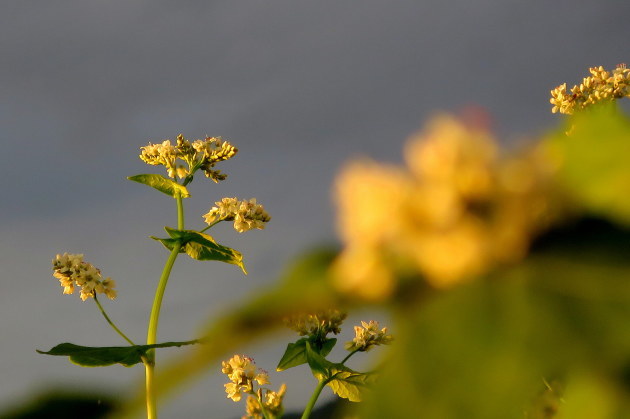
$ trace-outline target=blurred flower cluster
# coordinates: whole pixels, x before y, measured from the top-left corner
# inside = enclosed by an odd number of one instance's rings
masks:
[[[219,221],[234,221],[234,229],[240,233],[254,229],[264,229],[265,223],[269,222],[271,218],[262,205],[257,203],[255,197],[249,200],[239,200],[236,198],[223,198],[221,201],[215,202],[216,206],[212,207],[209,212],[202,216],[207,224],[212,225]]]
[[[242,418],[262,419],[264,410],[268,417],[276,418],[281,416],[283,411],[282,402],[286,389],[286,385],[282,384],[278,392],[273,391],[261,388],[254,390],[254,381],[260,386],[269,384],[268,375],[262,368],[257,370],[253,359],[242,355],[234,355],[231,359],[222,362],[222,372],[227,375],[231,382],[224,385],[228,397],[236,402],[240,401],[242,397],[241,392],[249,394],[246,403],[246,410],[247,414]]]
[[[286,384],[282,384],[277,392],[266,389],[260,389],[256,392],[258,397],[249,394],[246,403],[246,415],[242,416],[242,419],[264,419],[266,414],[266,418],[281,418],[284,411],[282,402],[286,391]],[[265,413],[263,414],[263,408]]]
[[[227,393],[227,397],[235,401],[241,401],[241,391],[247,393],[253,393],[254,380],[260,385],[269,384],[268,375],[264,370],[260,369],[257,370],[253,359],[242,355],[234,355],[231,359],[222,362],[222,372],[227,375],[231,382],[224,385]]]
[[[296,314],[284,320],[285,324],[291,329],[295,331],[301,336],[314,336],[322,338],[326,337],[330,333],[339,334],[341,330],[340,327],[348,314],[335,309],[329,309],[313,314]]]
[[[159,144],[149,144],[141,148],[140,158],[149,165],[164,165],[170,178],[184,178],[199,169],[203,170],[206,176],[217,182],[225,179],[227,175],[223,174],[218,170],[213,169],[216,163],[233,158],[239,150],[219,137],[208,137],[203,140],[187,141],[181,133],[177,138],[176,145],[172,145],[168,139]],[[178,162],[179,159],[187,165],[185,166]]]
[[[345,246],[340,256],[333,265],[333,275],[336,287],[349,295],[370,300],[384,300],[395,293],[401,278],[423,278],[431,287],[444,288],[482,274],[497,264],[516,261],[523,257],[532,238],[553,219],[555,209],[552,177],[555,167],[541,147],[534,147],[510,156],[500,156],[495,140],[486,130],[469,125],[449,116],[435,117],[425,131],[411,138],[405,147],[406,168],[381,164],[366,160],[353,162],[345,167],[336,180],[334,195],[338,210],[338,229]]]
[[[352,341],[345,343],[345,349],[349,351],[357,351],[364,352],[370,350],[372,347],[391,343],[393,340],[393,336],[388,334],[386,327],[379,329],[379,323],[372,320],[368,322],[361,321],[361,326],[354,326],[355,333],[355,337]]]
[[[63,294],[73,294],[75,286],[80,287],[80,297],[84,302],[87,298],[94,297],[96,293],[105,294],[108,298],[113,299],[118,295],[115,289],[115,281],[108,277],[104,279],[101,275],[100,271],[91,264],[83,261],[83,254],[71,254],[65,253],[62,255],[58,254],[52,261],[53,269],[53,276],[58,279],[61,285],[64,289]]]
[[[626,68],[626,64],[620,64],[611,72],[607,71],[601,66],[597,67],[593,67],[589,69],[591,76],[584,78],[580,85],[575,85],[568,93],[566,83],[562,84],[551,91],[551,96],[550,103],[553,105],[552,110],[553,113],[559,112],[565,114],[570,114],[594,104],[630,96],[630,69]]]

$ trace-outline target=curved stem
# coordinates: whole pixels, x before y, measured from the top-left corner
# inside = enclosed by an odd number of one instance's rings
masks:
[[[147,345],[156,344],[160,310],[164,294],[172,268],[181,248],[181,243],[176,243],[173,247],[163,269],[156,291],[151,312],[147,333]],[[155,349],[148,350],[145,362],[147,419],[153,419],[157,418],[157,402],[155,394],[154,379]],[[178,230],[184,230],[184,215],[183,204],[181,196],[176,196],[177,206]]]
[[[315,404],[318,398],[326,384],[327,384],[328,380],[321,380],[318,384],[313,393],[300,419],[308,419]]]
[[[163,270],[155,295],[152,309],[150,317],[147,335],[147,344],[155,344],[156,342],[160,310],[165,289],[173,266],[182,244],[176,243],[173,248]],[[153,383],[153,373],[155,362],[155,349],[147,351],[147,362],[145,363],[146,379],[146,388],[147,418],[152,419],[157,418],[157,405],[155,397],[155,389]]]
[[[130,344],[135,346],[135,343],[124,334],[111,320],[98,300],[97,297],[96,293],[94,293],[94,300],[99,309],[106,320],[115,331],[125,340]]]
[[[215,225],[224,220],[222,219],[218,219],[213,222],[198,232],[202,233],[206,231]]]

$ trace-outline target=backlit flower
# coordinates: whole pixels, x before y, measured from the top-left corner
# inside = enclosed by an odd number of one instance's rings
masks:
[[[63,294],[73,294],[75,287],[80,287],[80,298],[84,301],[98,293],[105,294],[108,298],[113,299],[116,297],[115,282],[110,278],[103,279],[99,270],[91,264],[84,262],[82,254],[72,254],[64,253],[63,255],[59,254],[52,260],[53,268],[53,276],[58,279],[63,289]]]
[[[252,358],[247,357],[240,355],[234,355],[231,359],[222,362],[222,372],[227,375],[231,382],[224,385],[228,398],[238,402],[241,398],[241,392],[253,394],[254,390],[254,381],[260,385],[269,384],[268,375],[264,370],[258,369],[258,371]]]
[[[552,109],[552,113],[559,112],[565,114],[572,114],[576,111],[583,109],[594,104],[630,96],[630,70],[623,64],[619,65],[611,72],[606,71],[602,66],[589,68],[590,76],[584,78],[580,85],[575,85],[568,93],[566,83],[562,84],[551,91],[550,103],[553,105]]]
[[[239,200],[236,198],[223,198],[221,201],[215,202],[216,206],[211,208],[208,213],[203,215],[204,220],[207,224],[211,225],[219,221],[233,221],[234,229],[240,233],[254,229],[264,229],[265,223],[269,222],[271,218],[262,205],[257,203],[255,198],[248,200]]]
[[[372,320],[368,322],[361,321],[361,326],[354,326],[355,334],[355,338],[351,341],[346,343],[345,346],[346,350],[351,351],[369,351],[372,347],[391,343],[393,341],[393,337],[387,333],[387,327],[381,329],[378,322]]]
[[[175,145],[171,145],[171,140],[166,140],[158,144],[149,143],[147,146],[141,147],[141,153],[139,157],[149,165],[164,165],[169,177],[182,179],[199,169],[205,172],[206,176],[217,182],[227,177],[214,167],[217,163],[232,158],[238,151],[234,146],[218,137],[207,137],[203,140],[196,140],[192,143],[179,133]]]

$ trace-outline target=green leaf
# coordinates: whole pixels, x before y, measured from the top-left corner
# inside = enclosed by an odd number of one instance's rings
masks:
[[[229,247],[218,244],[213,237],[193,230],[178,230],[168,227],[164,228],[171,238],[168,239],[151,236],[152,239],[159,241],[169,250],[172,250],[175,244],[179,242],[183,245],[179,253],[186,253],[192,258],[198,260],[215,260],[235,265],[241,268],[244,273],[247,274],[243,261],[243,257],[240,252]]]
[[[625,116],[606,107],[580,113],[569,120],[571,127],[569,135],[560,132],[547,140],[546,145],[554,157],[559,163],[558,178],[561,185],[580,206],[590,214],[605,217],[622,223],[626,226],[630,225],[630,168],[627,158],[630,154],[630,120]]]
[[[150,236],[150,238],[151,238],[162,243],[168,250],[172,250],[174,246],[179,241],[176,239],[169,239],[159,238],[154,236]],[[183,247],[179,253],[184,253]]]
[[[340,364],[334,364],[340,367],[331,369],[334,378],[327,384],[332,390],[336,394],[340,397],[353,402],[359,402],[365,399],[365,394],[366,392],[374,381],[375,375],[357,372]]]
[[[215,260],[235,265],[241,268],[246,275],[247,273],[243,263],[243,258],[241,253],[229,247],[218,244],[212,236],[191,230],[178,231],[167,228],[167,232],[174,238],[180,237],[184,244],[183,251],[195,260]]]
[[[294,343],[289,343],[276,369],[277,371],[281,371],[307,363],[306,348],[306,344],[308,341],[313,350],[323,356],[328,355],[337,342],[336,338],[326,339],[321,345],[317,345],[312,339],[306,338],[302,338]]]
[[[66,343],[59,344],[48,351],[43,351],[37,350],[38,353],[56,356],[68,356],[71,362],[77,365],[88,367],[92,367],[107,366],[115,364],[120,364],[126,367],[130,367],[134,365],[142,362],[142,358],[148,350],[156,348],[177,347],[198,343],[197,340],[184,342],[167,342],[158,344],[117,347],[89,347]]]
[[[307,361],[309,365],[314,376],[319,380],[324,380],[330,378],[330,369],[334,364],[327,360],[312,349],[309,342],[305,342],[305,349]]]
[[[342,398],[348,399],[349,401],[358,402],[364,399],[364,394],[367,389],[368,385],[372,383],[374,375],[357,372],[340,363],[333,363],[329,361],[312,349],[310,343],[305,342],[306,349],[305,350],[308,363],[314,376],[320,381],[325,380],[327,385],[331,388],[333,392]]]
[[[188,192],[187,188],[170,179],[158,174],[142,174],[128,177],[127,179],[147,185],[174,198],[181,196],[182,198],[186,198],[190,197],[190,193]]]

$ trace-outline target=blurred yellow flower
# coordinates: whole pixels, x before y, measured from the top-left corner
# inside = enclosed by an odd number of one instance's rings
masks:
[[[411,137],[405,148],[407,169],[380,164],[366,160],[349,163],[338,175],[334,188],[334,196],[338,211],[338,230],[345,247],[332,267],[335,286],[342,292],[367,300],[384,300],[396,292],[400,277],[422,277],[431,287],[444,288],[483,274],[498,263],[514,261],[524,256],[531,238],[547,223],[552,209],[550,198],[552,169],[545,161],[546,157],[539,149],[528,150],[516,156],[502,157],[492,136],[484,130],[468,126],[452,117],[440,116],[430,122],[426,130]]]
[[[313,314],[307,314],[301,313],[293,315],[284,319],[284,323],[293,330],[299,333],[300,336],[309,336],[326,337],[329,333],[338,334],[342,331],[340,327],[348,314],[336,309],[329,309]]]
[[[253,359],[242,355],[235,355],[227,361],[222,361],[222,372],[227,375],[231,382],[224,385],[227,397],[236,402],[241,400],[241,392],[253,394],[253,383],[256,382],[260,385],[268,384],[268,374],[264,371],[260,369],[257,370]]]
[[[280,388],[277,392],[265,389],[263,392],[262,388],[258,390],[258,397],[251,395],[249,395],[246,401],[246,415],[242,416],[242,419],[265,419],[263,418],[273,419],[282,417],[283,411],[283,399],[286,392],[286,385],[282,384]],[[264,407],[264,414],[260,403],[258,399],[262,400]]]

